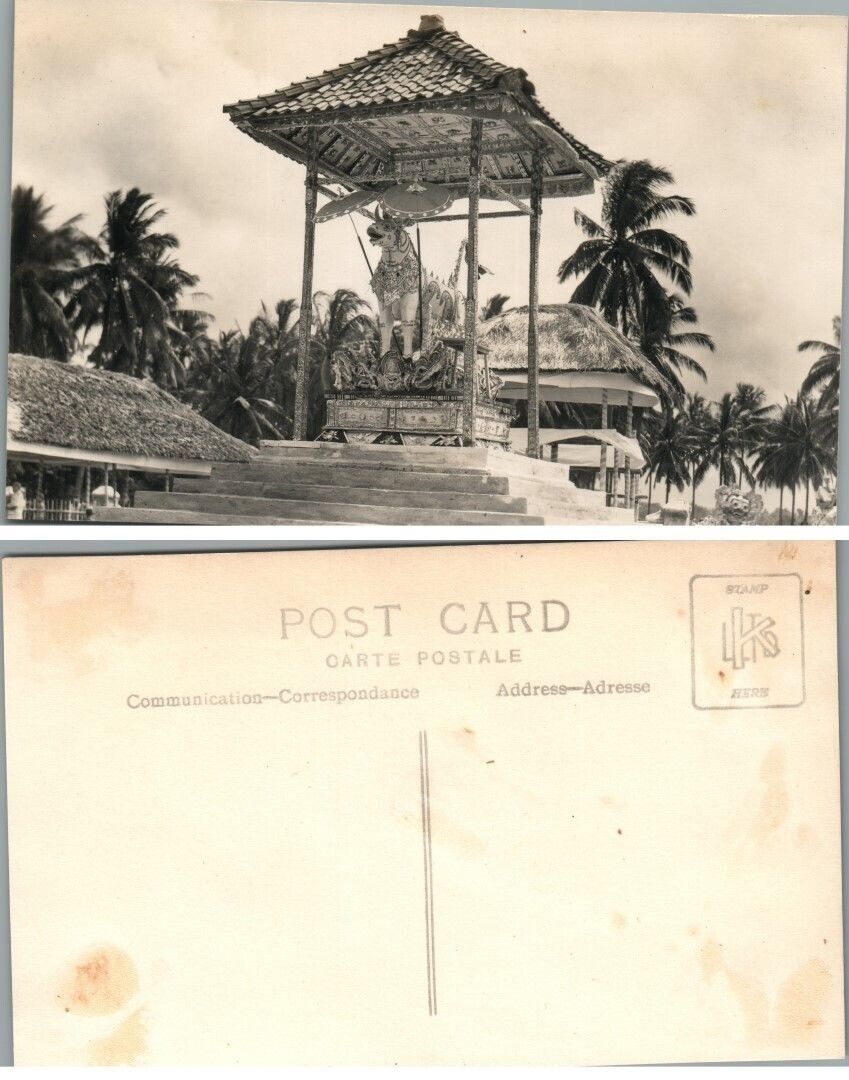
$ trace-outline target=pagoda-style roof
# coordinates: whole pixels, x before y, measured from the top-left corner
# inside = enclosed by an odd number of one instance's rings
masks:
[[[275,92],[225,106],[225,111],[240,130],[285,156],[305,163],[310,132],[316,131],[319,175],[348,189],[378,190],[412,176],[450,187],[457,197],[466,193],[468,183],[471,121],[482,119],[482,173],[516,198],[530,193],[533,152],[542,153],[543,196],[572,196],[593,191],[593,182],[607,172],[611,164],[562,128],[540,104],[525,71],[493,60],[444,27],[440,16],[423,16],[419,29],[365,56]]]

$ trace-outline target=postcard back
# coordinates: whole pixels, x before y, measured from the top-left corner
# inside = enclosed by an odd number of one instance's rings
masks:
[[[830,544],[614,542],[173,556],[6,559],[3,572],[15,1043],[18,1064],[549,1064],[829,1058],[844,1053],[834,547]]]

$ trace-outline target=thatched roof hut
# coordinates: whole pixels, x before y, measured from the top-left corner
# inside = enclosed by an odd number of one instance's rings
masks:
[[[538,348],[541,400],[599,403],[602,388],[608,390],[608,402],[612,405],[626,404],[628,393],[633,393],[633,405],[651,408],[663,394],[672,391],[664,379],[636,347],[594,309],[583,305],[566,303],[539,305]],[[528,307],[521,305],[481,323],[479,342],[489,348],[489,369],[506,381],[499,396],[513,399],[526,397],[528,340]]]
[[[135,471],[208,474],[213,462],[247,462],[255,451],[248,445],[228,435],[151,382],[126,376],[13,353],[8,365],[7,451],[11,456],[70,464],[103,463]]]

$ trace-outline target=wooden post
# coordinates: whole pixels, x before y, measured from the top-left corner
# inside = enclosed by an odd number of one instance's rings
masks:
[[[528,364],[527,387],[528,435],[527,456],[537,458],[539,446],[539,378],[538,355],[538,324],[539,292],[538,285],[540,230],[542,207],[542,153],[535,149],[532,160],[530,214],[528,333]]]
[[[481,169],[482,120],[474,118],[471,122],[470,139],[468,200],[469,204],[466,257],[468,273],[467,280],[465,322],[463,408],[462,431],[464,445],[475,446],[475,422],[477,391],[477,325],[479,253],[478,248],[478,221]]]
[[[317,204],[318,129],[311,128],[308,137],[308,152],[305,195],[304,251],[302,273],[302,289],[299,322],[299,345],[293,430],[293,440],[305,440],[307,435],[310,353],[315,235],[315,216]]]
[[[626,455],[624,463],[625,471],[625,507],[630,509],[633,505],[633,478],[631,474],[631,460],[630,455]],[[626,426],[626,437],[633,438],[633,392],[629,391],[627,395]]]
[[[559,443],[552,443],[550,448],[551,456],[551,461],[556,462],[558,461],[559,453]]]
[[[87,507],[91,505],[91,466],[87,464],[85,467],[85,504]]]
[[[601,490],[604,494],[605,504],[607,506],[607,444],[602,442],[600,449],[600,468],[599,477]],[[601,429],[606,431],[608,424],[608,393],[607,389],[602,389],[601,418]]]

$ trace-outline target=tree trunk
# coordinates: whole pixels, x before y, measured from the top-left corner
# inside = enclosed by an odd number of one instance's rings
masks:
[[[783,502],[784,486],[780,484],[779,489],[779,517],[778,524],[783,526]]]
[[[697,485],[695,477],[695,466],[693,470],[692,486],[691,509],[691,522],[695,522],[696,495]]]
[[[810,480],[806,478],[805,495],[805,506],[803,524],[807,525],[809,522],[809,506],[810,484]]]
[[[668,503],[670,498],[671,486],[671,480],[667,478],[666,487],[665,502]]]
[[[653,472],[650,468],[648,476],[648,493],[647,510],[647,514],[651,513],[652,484],[653,482]]]
[[[795,481],[792,488],[791,499],[791,525],[795,525],[796,488]]]

